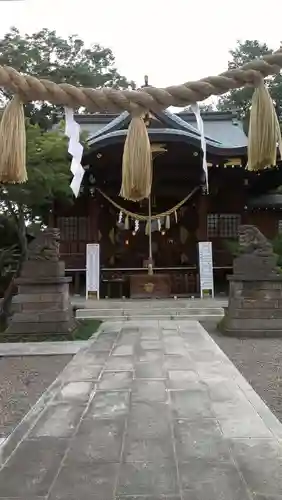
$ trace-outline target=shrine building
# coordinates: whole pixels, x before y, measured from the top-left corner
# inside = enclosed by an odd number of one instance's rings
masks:
[[[282,171],[279,161],[276,167],[258,172],[247,171],[247,139],[241,122],[230,112],[207,112],[201,114],[204,124],[208,173],[208,195],[204,169],[200,135],[194,114],[184,111],[174,115],[170,110],[149,115],[147,124],[153,158],[153,178],[150,208],[146,199],[141,202],[128,202],[119,195],[121,186],[123,149],[130,117],[127,111],[119,115],[108,114],[76,115],[75,119],[89,135],[88,146],[83,157],[85,172],[79,195],[71,207],[65,207],[55,203],[50,223],[61,230],[61,255],[66,264],[67,273],[73,277],[73,293],[85,293],[86,244],[91,243],[100,243],[100,297],[116,298],[142,296],[142,290],[132,286],[132,277],[147,275],[148,257],[148,210],[151,209],[151,249],[154,273],[163,277],[165,285],[160,284],[157,296],[187,297],[199,295],[199,270],[198,241],[211,241],[213,252],[213,271],[216,295],[227,290],[226,275],[231,272],[233,256],[227,241],[236,238],[238,226],[242,224],[254,224],[266,237],[273,239],[282,228],[282,195],[272,193],[282,184]]]

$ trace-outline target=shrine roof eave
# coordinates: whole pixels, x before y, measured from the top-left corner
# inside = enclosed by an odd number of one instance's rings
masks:
[[[282,194],[278,193],[267,193],[259,196],[253,197],[249,199],[247,204],[248,208],[254,208],[252,209],[258,208],[265,209],[263,208],[281,209],[282,207]]]
[[[201,150],[201,140],[200,136],[187,131],[174,129],[152,129],[148,128],[148,133],[151,143],[160,142],[165,143],[182,142],[195,147],[196,149]],[[112,145],[124,143],[127,134],[127,130],[115,130],[115,131],[92,138],[88,141],[89,149],[84,153],[83,160],[83,165],[87,165],[89,162],[93,153]],[[239,158],[247,156],[247,146],[227,146],[213,141],[206,138],[206,145],[207,153],[213,156],[224,157],[237,157]]]
[[[165,125],[165,129],[173,129],[185,131],[194,135],[200,138],[200,134],[199,130],[190,124],[189,124],[179,116],[173,113],[168,110],[164,110],[161,112],[155,112],[154,114],[155,118]],[[111,132],[113,132],[127,128],[131,120],[131,114],[126,111],[115,117],[103,127],[95,132],[88,139],[90,143],[97,138]],[[207,135],[206,138],[213,142],[217,144],[220,142]]]

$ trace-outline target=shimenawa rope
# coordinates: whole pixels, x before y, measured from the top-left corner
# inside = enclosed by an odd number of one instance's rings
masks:
[[[200,188],[199,186],[196,186],[188,195],[172,208],[164,212],[154,215],[150,217],[145,215],[132,212],[126,209],[117,203],[105,193],[101,189],[97,188],[96,189],[105,199],[121,212],[123,212],[127,218],[129,217],[136,220],[143,221],[148,221],[149,219],[153,220],[157,220],[164,217],[169,216],[178,211]]]
[[[281,144],[281,134],[275,118],[275,110],[271,99],[262,83],[264,77],[279,72],[282,65],[282,47],[277,52],[246,64],[239,69],[229,70],[217,76],[211,76],[195,82],[187,82],[182,85],[159,88],[148,86],[136,91],[128,90],[78,88],[67,83],[57,84],[51,81],[21,74],[9,66],[0,66],[0,86],[14,92],[16,97],[9,103],[2,117],[0,132],[0,182],[24,182],[26,178],[25,153],[25,132],[23,126],[19,127],[23,120],[23,103],[30,101],[48,101],[54,104],[72,108],[84,107],[92,112],[129,110],[133,118],[129,127],[124,149],[121,194],[124,198],[135,201],[148,197],[151,191],[152,178],[151,149],[147,130],[143,120],[144,112],[164,109],[172,105],[180,107],[206,99],[213,94],[218,95],[245,85],[250,85],[256,88],[251,110],[250,131],[248,139],[249,149],[249,169],[257,170],[276,162],[276,143]]]
[[[13,68],[6,66],[0,66],[0,86],[20,95],[24,102],[33,101],[48,101],[54,104],[75,108],[83,106],[91,112],[98,111],[103,112],[107,111],[118,112],[125,110],[136,112],[140,106],[144,110],[156,111],[171,106],[183,107],[189,104],[204,100],[212,95],[218,95],[223,94],[232,89],[239,88],[246,85],[257,86],[261,79],[269,75],[278,73],[282,67],[282,47],[278,51],[243,65],[240,69],[232,69],[215,76],[209,76],[197,81],[184,83],[180,85],[170,86],[165,88],[145,87],[139,90],[118,90],[110,88],[95,89],[72,86],[66,83],[57,84],[49,80],[21,74]]]

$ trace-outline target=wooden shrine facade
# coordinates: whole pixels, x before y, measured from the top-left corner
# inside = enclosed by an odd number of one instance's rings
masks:
[[[165,218],[152,223],[152,253],[155,273],[169,275],[171,296],[193,296],[199,293],[198,241],[212,241],[215,285],[216,292],[224,291],[226,284],[225,278],[232,266],[232,255],[226,241],[236,239],[239,224],[255,224],[268,238],[273,238],[282,227],[282,214],[279,204],[259,203],[259,199],[282,184],[282,175],[279,164],[276,169],[255,173],[246,171],[246,150],[247,140],[240,123],[229,113],[203,113],[207,146],[209,193],[205,193],[205,178],[202,166],[202,154],[199,135],[192,115],[184,113],[177,115],[166,112],[151,118],[149,133],[151,144],[163,146],[166,151],[153,156],[153,182],[151,202],[153,215],[162,213],[174,207],[190,193],[194,193],[188,201],[169,217],[169,223]],[[123,146],[129,118],[126,112],[116,118],[110,115],[87,115],[77,116],[82,128],[89,131],[89,149],[84,156],[85,175],[79,196],[72,206],[67,208],[55,204],[51,222],[61,230],[61,254],[66,263],[67,270],[73,277],[74,292],[83,292],[85,280],[86,243],[100,242],[101,280],[101,297],[130,297],[130,275],[145,274],[148,257],[148,237],[145,223],[141,221],[137,226],[133,216],[125,223],[125,216],[128,211],[141,215],[148,215],[148,201],[129,203],[119,197]]]

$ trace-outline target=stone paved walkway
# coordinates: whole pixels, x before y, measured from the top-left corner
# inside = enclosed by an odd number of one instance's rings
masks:
[[[28,500],[48,499],[53,500],[282,500],[282,426],[205,331],[197,322],[144,321],[140,324],[133,322],[104,324],[102,334],[88,346],[79,352],[7,441],[1,446],[0,498]]]
[[[75,354],[83,347],[87,345],[89,341],[79,340],[75,340],[73,341],[63,341],[29,342],[20,342],[4,343],[0,343],[0,357],[21,356],[35,356],[60,355]]]

